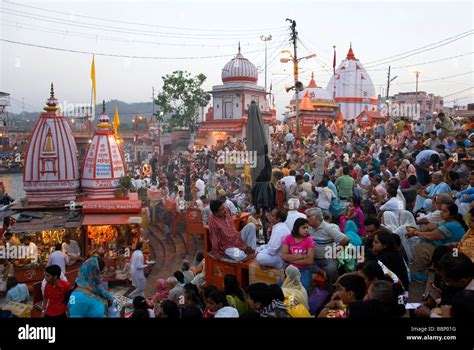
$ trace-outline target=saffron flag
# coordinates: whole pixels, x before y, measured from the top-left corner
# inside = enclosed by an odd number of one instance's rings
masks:
[[[252,186],[252,181],[250,165],[249,164],[245,164],[244,167],[244,184],[249,188],[253,187]]]
[[[95,109],[96,103],[96,83],[95,68],[94,55],[93,57],[91,69],[92,91],[93,89],[93,106]]]
[[[119,115],[118,110],[117,104],[115,107],[114,122],[113,121],[114,133],[115,137],[118,138],[118,130],[120,123]]]

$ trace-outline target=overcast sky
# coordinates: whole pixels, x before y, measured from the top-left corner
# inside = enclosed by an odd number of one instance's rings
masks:
[[[419,89],[444,96],[447,103],[457,98],[462,105],[474,101],[474,79],[473,70],[474,34],[463,37],[459,35],[473,29],[474,2],[341,2],[256,0],[250,1],[84,1],[0,1],[0,39],[59,49],[127,56],[137,56],[136,58],[96,56],[97,100],[119,99],[128,102],[151,101],[152,85],[158,92],[162,85],[162,76],[176,70],[187,70],[194,74],[204,73],[208,79],[203,87],[208,90],[221,83],[221,69],[237,52],[237,46],[240,39],[243,55],[260,68],[259,85],[264,85],[264,43],[260,39],[261,35],[272,35],[272,40],[268,42],[268,86],[272,81],[278,115],[283,114],[290,97],[283,88],[292,82],[292,65],[279,63],[282,49],[290,49],[287,17],[296,20],[301,42],[297,51],[300,57],[315,53],[318,58],[301,61],[301,81],[307,84],[313,71],[318,85],[326,86],[332,70],[333,44],[337,47],[337,66],[346,55],[351,41],[355,55],[368,70],[378,93],[386,86],[388,64],[392,65],[392,76],[399,76],[392,82],[391,93],[415,90],[415,69],[421,70]],[[54,81],[57,98],[64,103],[89,103],[91,91],[90,69],[92,55],[39,48],[1,41],[0,46],[0,90],[11,93],[13,113],[21,112],[23,98],[26,111],[39,110],[48,96],[50,83]],[[406,58],[401,54],[426,46],[429,50]],[[173,59],[143,59],[138,57],[164,57]],[[391,62],[379,60],[391,57],[399,60]],[[442,46],[432,49],[437,41]],[[424,64],[437,59],[441,62]]]

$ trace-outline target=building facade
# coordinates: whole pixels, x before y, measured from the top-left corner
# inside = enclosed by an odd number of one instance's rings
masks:
[[[222,70],[221,76],[223,84],[214,86],[211,92],[212,98],[212,107],[210,107],[198,131],[198,136],[194,143],[199,144],[215,145],[221,140],[227,140],[227,137],[241,139],[246,137],[246,124],[248,117],[248,111],[251,101],[256,101],[260,109],[264,122],[268,124],[275,120],[275,110],[270,107],[265,88],[257,85],[258,79],[258,71],[254,64],[244,57],[240,51],[240,46],[239,51],[235,58],[226,64]]]
[[[432,114],[441,112],[444,110],[442,97],[423,91],[419,91],[418,93],[414,92],[404,92],[396,94],[389,99],[392,105],[398,105],[399,113],[398,117],[404,117],[417,120],[420,116],[423,116],[428,113]],[[419,113],[417,112],[417,108],[419,108]]]

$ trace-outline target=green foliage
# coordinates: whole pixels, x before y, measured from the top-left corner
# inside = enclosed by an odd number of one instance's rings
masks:
[[[189,128],[194,132],[196,125],[195,116],[198,110],[198,107],[205,106],[210,102],[210,95],[201,88],[202,85],[206,79],[206,75],[202,74],[192,77],[190,73],[185,71],[176,71],[163,77],[164,84],[161,92],[155,101],[159,108],[165,115],[169,115],[169,118],[163,126],[164,130],[169,130],[176,127],[181,128]],[[155,115],[160,118],[159,111]]]

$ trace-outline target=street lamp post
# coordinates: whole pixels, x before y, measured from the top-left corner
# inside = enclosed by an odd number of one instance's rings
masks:
[[[162,112],[164,111],[160,111],[159,113],[158,120],[158,144],[159,148],[158,153],[159,161],[160,167],[162,163],[161,154],[161,120],[164,113]]]
[[[296,132],[298,140],[301,136],[300,117],[299,102],[299,98],[298,93],[304,89],[303,85],[298,79],[298,65],[301,60],[316,57],[315,53],[298,59],[287,50],[283,50],[282,53],[286,53],[290,56],[282,59],[281,57],[280,62],[285,63],[292,61],[294,70],[294,85],[291,89],[295,89],[295,100],[296,106],[295,104],[296,128]],[[296,54],[296,48],[295,51]]]
[[[271,35],[266,36],[261,34],[260,39],[265,42],[265,92],[268,90],[266,90],[267,88],[267,41],[273,40]]]
[[[138,137],[137,130],[137,119],[133,118],[135,119],[132,119],[133,126],[135,131],[134,144],[134,162],[136,165],[137,161],[137,141]]]
[[[419,76],[421,72],[417,70],[414,71],[414,72],[416,76],[416,84],[415,101],[415,113],[417,116],[419,112],[418,109],[418,82]]]

